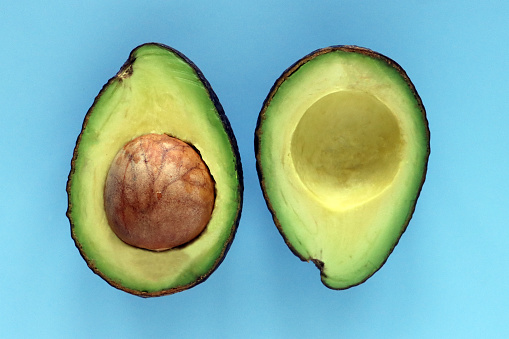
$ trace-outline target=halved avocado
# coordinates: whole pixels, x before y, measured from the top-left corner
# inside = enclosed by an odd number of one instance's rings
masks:
[[[135,48],[121,69],[101,90],[85,117],[82,130],[77,140],[67,184],[68,200],[68,216],[71,226],[71,233],[77,247],[90,268],[114,287],[142,297],[160,296],[185,290],[207,279],[223,260],[233,240],[241,214],[243,195],[243,175],[237,143],[225,113],[210,85],[198,68],[181,53],[165,45],[149,43]],[[149,135],[148,139],[167,141],[170,137],[177,142],[183,141],[206,166],[200,165],[200,172],[207,168],[213,181],[212,201],[213,207],[209,221],[197,237],[181,245],[165,250],[156,251],[127,244],[112,231],[105,210],[105,189],[108,173],[117,154],[128,149],[128,144],[135,139]],[[187,180],[196,186],[196,174],[186,170]],[[149,189],[155,195],[148,200],[160,199],[166,192]],[[192,199],[183,195],[170,198],[180,203]],[[164,158],[168,153],[166,144],[161,142],[154,145],[165,150]],[[175,165],[170,163],[168,167],[181,166],[182,160]],[[149,157],[143,153],[143,159],[147,164]],[[152,168],[159,169],[161,165],[153,164]],[[139,178],[138,173],[133,173],[132,178]],[[185,190],[193,185],[181,185]],[[140,219],[149,220],[142,215]],[[110,208],[115,211],[116,205]],[[134,186],[125,185],[129,189]]]
[[[404,70],[394,61],[371,50],[355,46],[334,46],[314,51],[288,68],[275,83],[265,101],[259,115],[255,136],[255,149],[259,179],[263,193],[276,225],[290,249],[303,261],[313,261],[320,270],[322,282],[331,289],[344,289],[360,284],[370,277],[385,263],[410,221],[425,178],[430,150],[430,136],[425,110],[419,95]]]

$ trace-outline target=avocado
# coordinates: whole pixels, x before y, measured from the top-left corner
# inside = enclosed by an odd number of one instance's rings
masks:
[[[243,198],[243,175],[237,143],[229,122],[215,93],[197,66],[177,50],[161,44],[148,43],[136,47],[118,73],[106,83],[87,112],[74,151],[67,183],[68,201],[67,215],[71,226],[71,234],[76,246],[90,268],[112,286],[132,294],[143,297],[161,296],[185,290],[206,280],[223,260],[231,245],[239,223]]]
[[[332,289],[345,289],[361,284],[382,267],[397,244],[412,216],[425,178],[430,150],[430,135],[424,106],[414,86],[405,72],[396,62],[374,51],[356,46],[332,46],[314,51],[291,66],[276,81],[264,102],[258,118],[255,134],[255,146],[257,173],[266,202],[276,225],[290,250],[302,260],[314,262],[320,271],[323,284]]]

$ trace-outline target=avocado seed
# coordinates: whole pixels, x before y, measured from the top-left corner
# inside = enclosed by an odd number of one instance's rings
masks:
[[[109,225],[115,234],[128,245],[155,251],[167,250],[186,243],[197,237],[206,227],[211,217],[215,199],[214,182],[207,167],[195,149],[183,141],[164,134],[146,134],[131,140],[117,153],[109,169],[104,190],[104,206]]]

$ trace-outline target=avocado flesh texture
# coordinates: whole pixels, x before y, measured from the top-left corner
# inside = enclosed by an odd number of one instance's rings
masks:
[[[268,97],[261,112],[256,133],[257,145],[257,166],[264,194],[275,221],[286,242],[293,252],[303,260],[315,262],[320,269],[323,283],[332,289],[345,289],[362,283],[384,264],[409,222],[424,180],[429,152],[429,131],[422,103],[403,70],[393,62],[371,51],[356,47],[337,47],[318,51],[290,67],[276,83]]]
[[[68,214],[72,225],[72,234],[79,249],[91,268],[114,286],[134,294],[145,296],[162,295],[180,291],[204,280],[219,264],[226,253],[233,238],[241,212],[242,196],[242,175],[236,142],[220,105],[201,72],[182,55],[166,46],[155,44],[145,44],[133,50],[129,59],[116,76],[105,85],[88,113],[74,153],[73,164],[68,184],[69,200]],[[103,191],[108,170],[115,155],[127,142],[141,135],[150,133],[168,134],[192,145],[198,150],[215,181],[216,198],[213,212],[207,227],[194,241],[169,251],[157,252],[141,249],[125,244],[113,232],[108,224],[104,208]]]

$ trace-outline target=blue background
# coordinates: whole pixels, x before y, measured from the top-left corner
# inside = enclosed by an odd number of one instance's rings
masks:
[[[507,214],[509,183],[508,128],[509,86],[509,4],[502,1],[182,1],[19,1],[5,1],[0,7],[0,112],[0,337],[100,338],[131,337],[231,338],[509,338],[509,231]],[[237,236],[222,266],[204,283],[177,295],[148,299],[137,298],[113,288],[89,270],[70,238],[65,187],[72,153],[84,116],[103,84],[117,72],[134,46],[151,41],[165,43],[181,51],[203,71],[221,101],[238,139],[245,175],[245,204]],[[288,250],[271,219],[260,190],[255,169],[253,134],[258,113],[271,85],[289,65],[315,49],[336,44],[353,44],[371,48],[396,60],[409,74],[426,106],[432,137],[428,176],[410,226],[384,267],[364,284],[345,291],[331,291],[321,284],[318,270],[310,263],[303,263]]]

